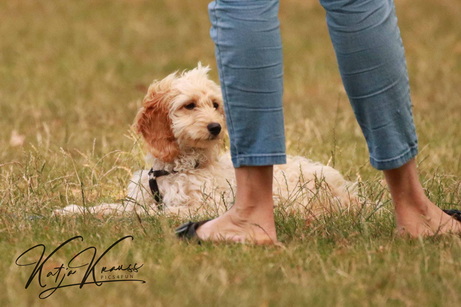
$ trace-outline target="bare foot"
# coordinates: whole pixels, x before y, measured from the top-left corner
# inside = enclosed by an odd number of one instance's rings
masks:
[[[227,241],[243,243],[266,244],[278,244],[276,233],[273,209],[274,205],[272,195],[272,188],[273,170],[272,166],[244,166],[235,170],[237,185],[236,202],[230,210],[221,216],[204,224],[197,229],[197,235],[201,240],[216,241]]]
[[[221,216],[204,224],[197,229],[197,235],[201,240],[210,241],[221,241],[241,243],[264,244],[278,244],[273,218],[263,219],[256,214],[238,212],[239,210],[233,208]]]
[[[384,171],[385,177],[391,193],[395,208],[395,214],[398,234],[407,235],[413,237],[429,236],[450,233],[461,233],[461,223],[445,213],[427,198],[418,178],[415,161],[412,160],[398,169]]]
[[[408,235],[412,237],[428,236],[451,233],[461,233],[461,223],[442,211],[441,209],[427,199],[424,204],[415,206],[414,203],[396,208],[396,213],[397,233],[403,235]]]

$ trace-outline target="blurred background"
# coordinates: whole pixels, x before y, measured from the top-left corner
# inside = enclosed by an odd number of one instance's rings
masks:
[[[0,107],[1,119],[0,140],[4,149],[0,154],[0,162],[17,159],[19,150],[30,144],[40,147],[93,148],[101,152],[129,147],[130,140],[123,137],[131,123],[150,82],[177,70],[191,69],[200,61],[213,68],[212,77],[217,80],[213,43],[210,39],[206,0],[189,0],[45,1],[20,0],[0,2]],[[323,10],[316,0],[282,0],[280,14],[284,47],[285,71],[285,97],[287,138],[289,153],[306,155],[324,162],[332,161],[346,170],[368,168],[367,152],[342,86],[325,23]],[[451,173],[460,174],[460,133],[461,94],[459,88],[461,77],[461,4],[452,0],[427,1],[396,0],[397,10],[409,67],[414,105],[422,153],[428,167],[444,168]]]

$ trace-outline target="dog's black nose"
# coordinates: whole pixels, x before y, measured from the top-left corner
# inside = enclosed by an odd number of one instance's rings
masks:
[[[218,123],[212,123],[208,124],[207,128],[210,133],[215,136],[219,135],[219,134],[221,130],[221,125]]]

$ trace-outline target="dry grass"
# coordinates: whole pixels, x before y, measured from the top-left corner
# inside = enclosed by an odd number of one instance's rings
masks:
[[[0,274],[2,281],[1,306],[70,305],[94,304],[174,306],[181,305],[238,305],[249,306],[294,305],[344,306],[367,305],[426,306],[457,305],[460,299],[461,242],[458,236],[417,240],[404,240],[393,235],[393,220],[388,194],[380,184],[381,175],[369,166],[366,148],[341,84],[321,7],[316,1],[282,1],[281,15],[285,57],[285,96],[288,152],[332,164],[352,180],[361,180],[363,193],[370,199],[383,201],[385,208],[381,213],[363,212],[353,215],[329,216],[308,226],[298,217],[289,215],[280,210],[276,214],[279,237],[285,244],[284,248],[241,246],[220,244],[188,245],[176,241],[170,231],[181,221],[160,216],[100,220],[90,216],[73,219],[55,219],[50,214],[53,209],[72,203],[90,205],[122,198],[130,173],[143,166],[141,146],[130,132],[130,126],[148,83],[175,70],[191,68],[199,61],[211,65],[216,79],[213,45],[208,34],[207,0],[44,1],[20,0],[0,2],[0,143]],[[415,117],[422,148],[418,160],[427,195],[444,208],[459,208],[461,199],[461,90],[461,40],[460,3],[450,0],[428,1],[397,0],[397,6],[410,74]],[[96,246],[100,252],[123,235],[133,235],[135,240],[120,246],[107,259],[108,263],[145,263],[138,276],[146,280],[146,284],[125,283],[62,289],[45,301],[38,299],[38,286],[24,290],[28,270],[13,263],[22,251],[41,242],[50,249],[75,235],[81,235],[86,239],[59,256],[66,260],[82,247]]]

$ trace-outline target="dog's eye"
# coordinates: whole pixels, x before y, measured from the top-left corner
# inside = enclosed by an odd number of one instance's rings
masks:
[[[189,110],[193,110],[196,106],[197,105],[193,102],[191,103],[190,103],[184,106],[184,108],[188,109]]]
[[[217,109],[219,108],[219,104],[217,102],[213,102],[213,106],[216,110]]]

